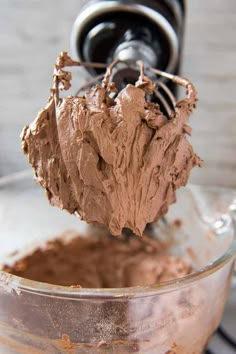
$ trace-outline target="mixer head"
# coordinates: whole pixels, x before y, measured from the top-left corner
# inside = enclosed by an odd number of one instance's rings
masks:
[[[71,52],[74,58],[82,61],[93,62],[95,61],[108,64],[116,59],[127,61],[132,60],[132,61],[141,60],[149,66],[173,73],[177,73],[181,54],[183,32],[184,28],[185,8],[184,0],[177,0],[173,1],[165,0],[129,0],[125,1],[119,0],[85,0],[79,10],[78,15],[74,23],[71,35]],[[92,75],[99,74],[99,68],[89,68],[88,70]]]

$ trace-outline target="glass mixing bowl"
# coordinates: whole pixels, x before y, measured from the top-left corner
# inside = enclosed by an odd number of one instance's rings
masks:
[[[47,353],[51,354],[66,353],[98,353],[187,354],[202,354],[209,339],[220,321],[230,286],[236,252],[235,235],[235,227],[236,191],[196,186],[191,185],[178,191],[177,203],[171,207],[165,220],[154,226],[154,233],[165,241],[169,243],[170,253],[188,256],[196,271],[182,278],[151,286],[108,289],[91,289],[64,287],[31,281],[0,271],[0,354],[33,353]],[[0,263],[10,263],[17,255],[16,251],[24,252],[35,245],[42,244],[67,230],[73,230],[85,235],[88,230],[88,225],[77,218],[49,205],[42,189],[34,183],[31,172],[24,172],[17,175],[0,179]]]

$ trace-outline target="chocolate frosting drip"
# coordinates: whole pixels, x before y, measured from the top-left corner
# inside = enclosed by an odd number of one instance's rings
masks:
[[[191,170],[196,165],[200,166],[201,162],[185,136],[191,132],[191,128],[187,125],[189,117],[196,103],[196,93],[192,84],[187,84],[187,98],[177,102],[175,110],[169,120],[163,115],[158,104],[154,104],[146,98],[146,93],[153,92],[153,83],[141,73],[140,77],[135,86],[129,84],[119,93],[115,99],[111,99],[111,92],[115,90],[114,84],[109,83],[112,66],[108,68],[101,85],[94,85],[83,97],[71,96],[62,99],[58,98],[58,82],[62,84],[63,89],[69,89],[71,74],[61,69],[67,65],[77,65],[63,52],[54,68],[54,87],[47,106],[41,111],[31,125],[24,128],[22,135],[23,148],[35,172],[36,181],[47,191],[48,198],[51,204],[67,210],[71,213],[77,213],[89,223],[107,226],[113,235],[119,235],[124,227],[130,228],[136,235],[142,235],[146,224],[155,221],[167,212],[169,205],[174,202],[176,189],[186,184]]]

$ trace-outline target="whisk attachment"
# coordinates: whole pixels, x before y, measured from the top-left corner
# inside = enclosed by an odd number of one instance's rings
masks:
[[[35,179],[46,191],[50,204],[61,208],[73,214],[79,215],[89,223],[106,226],[113,235],[120,235],[125,227],[141,237],[147,224],[157,221],[167,213],[169,205],[175,201],[177,189],[186,184],[192,168],[201,165],[201,160],[194,151],[186,136],[190,134],[189,117],[196,103],[196,92],[192,84],[186,79],[145,66],[142,62],[127,64],[118,60],[105,67],[105,73],[83,87],[86,94],[68,95],[62,99],[59,91],[70,89],[72,74],[63,68],[75,66],[105,66],[98,63],[83,63],[72,60],[67,54],[62,52],[54,67],[52,92],[45,108],[41,110],[32,124],[24,127],[22,134],[22,147],[35,172]],[[122,90],[117,90],[112,75],[124,65],[138,73],[136,82],[125,86]],[[172,81],[186,88],[186,98],[177,101],[165,86],[166,82],[162,78]],[[157,103],[161,99],[169,110],[167,115]]]
[[[196,91],[192,83],[188,79],[175,75],[150,67],[144,66],[143,62],[139,61],[133,64],[117,59],[108,65],[101,63],[90,63],[75,61],[70,58],[67,53],[62,52],[57,61],[54,68],[54,72],[53,76],[54,80],[54,84],[52,90],[57,102],[60,101],[59,92],[61,90],[66,90],[70,88],[71,74],[67,71],[63,70],[64,67],[72,67],[72,66],[97,68],[104,69],[104,73],[97,76],[81,87],[76,91],[76,95],[80,95],[85,91],[89,89],[94,85],[99,83],[108,91],[115,91],[114,88],[116,83],[113,82],[114,72],[119,71],[120,64],[128,70],[137,70],[137,80],[134,84],[139,87],[146,87],[146,93],[152,96],[151,100],[161,105],[167,118],[171,119],[176,108],[177,100],[166,83],[169,80],[176,84],[185,88],[187,96],[185,99],[190,101],[188,107],[190,113],[196,104]]]

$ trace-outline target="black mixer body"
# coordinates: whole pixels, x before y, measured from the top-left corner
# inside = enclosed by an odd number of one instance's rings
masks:
[[[137,79],[137,71],[132,68],[132,64],[141,59],[146,67],[152,67],[175,74],[179,73],[183,40],[185,13],[185,2],[181,0],[89,0],[83,4],[76,19],[72,30],[71,39],[71,53],[74,58],[81,61],[92,62],[109,63],[116,59],[120,59],[125,65],[120,64],[114,74],[114,80],[120,88],[129,82],[131,83]],[[99,75],[102,69],[96,69],[88,68],[92,76]],[[174,86],[170,83],[170,87],[174,93]],[[127,63],[131,65],[127,68]]]

